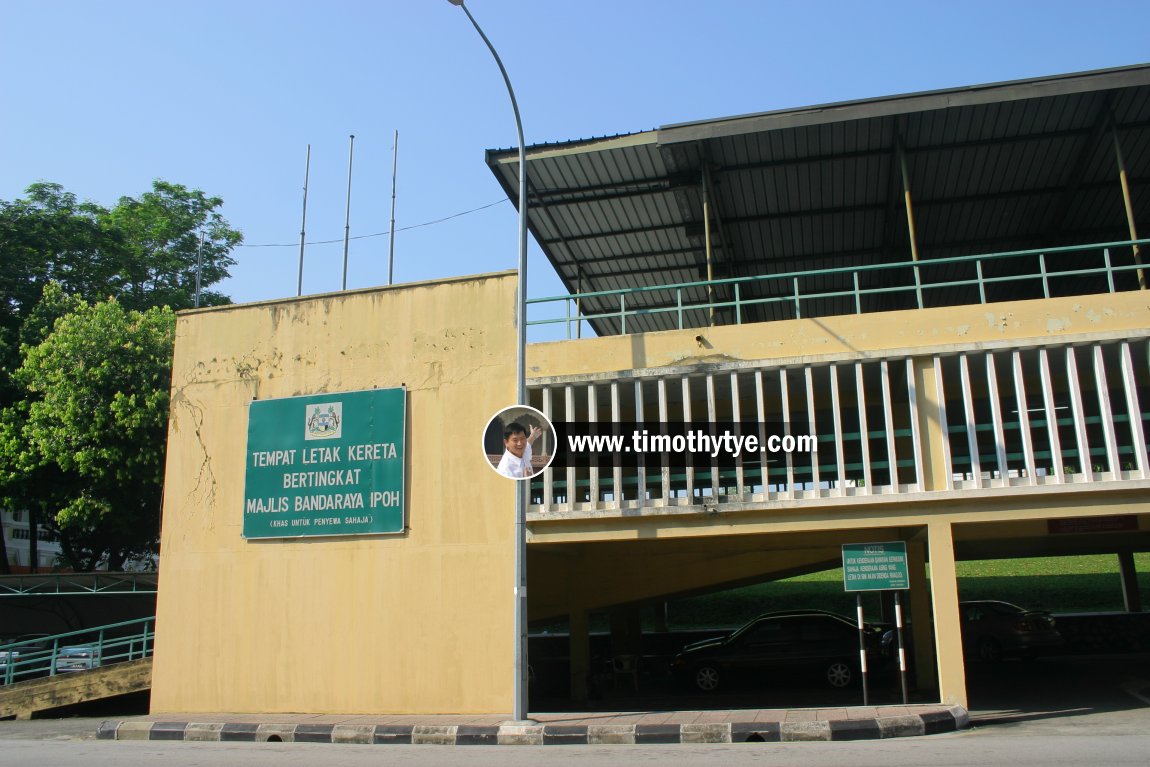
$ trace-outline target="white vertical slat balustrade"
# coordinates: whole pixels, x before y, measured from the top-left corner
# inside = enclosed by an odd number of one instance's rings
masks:
[[[1148,463],[1147,447],[1138,397],[1136,377],[1129,343],[1123,342],[1121,346],[1122,372],[1129,420],[1131,425],[1131,430],[1136,466],[1140,477],[1147,478]]]

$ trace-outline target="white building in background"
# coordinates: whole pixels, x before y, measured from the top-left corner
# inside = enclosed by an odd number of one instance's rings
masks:
[[[0,514],[0,520],[6,548],[8,563],[13,573],[26,573],[31,571],[31,555],[29,517],[28,512],[20,510],[14,511],[2,510]],[[59,542],[51,531],[43,527],[39,527],[37,533],[38,540],[37,547],[38,571],[49,572],[56,566],[61,549]]]

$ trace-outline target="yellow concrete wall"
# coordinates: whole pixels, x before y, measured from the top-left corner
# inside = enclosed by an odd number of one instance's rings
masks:
[[[535,344],[528,347],[528,375],[531,379],[659,367],[758,360],[793,359],[824,355],[851,355],[925,347],[944,351],[947,345],[991,344],[1023,339],[1072,338],[1076,336],[1143,331],[1150,326],[1150,297],[1143,291],[1112,294],[816,318]]]
[[[497,476],[482,460],[481,437],[489,415],[514,401],[515,276],[503,274],[183,313],[178,320],[163,522],[152,708],[154,712],[507,713],[513,706],[513,483]],[[405,535],[246,541],[241,538],[248,403],[253,399],[402,386],[408,389],[406,495],[408,531]]]

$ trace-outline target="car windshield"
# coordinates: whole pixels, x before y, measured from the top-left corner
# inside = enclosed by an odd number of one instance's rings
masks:
[[[71,657],[87,658],[92,656],[92,652],[90,648],[65,648],[58,654],[62,657],[66,656]]]

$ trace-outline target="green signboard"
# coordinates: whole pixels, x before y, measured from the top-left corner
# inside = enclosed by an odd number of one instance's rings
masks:
[[[846,544],[842,546],[843,569],[845,591],[900,590],[909,588],[909,582],[905,542],[884,542],[880,543]]]
[[[386,389],[322,394],[251,402],[249,410],[243,516],[243,538],[270,538],[401,533],[405,527],[404,462],[405,455],[406,389]]]

